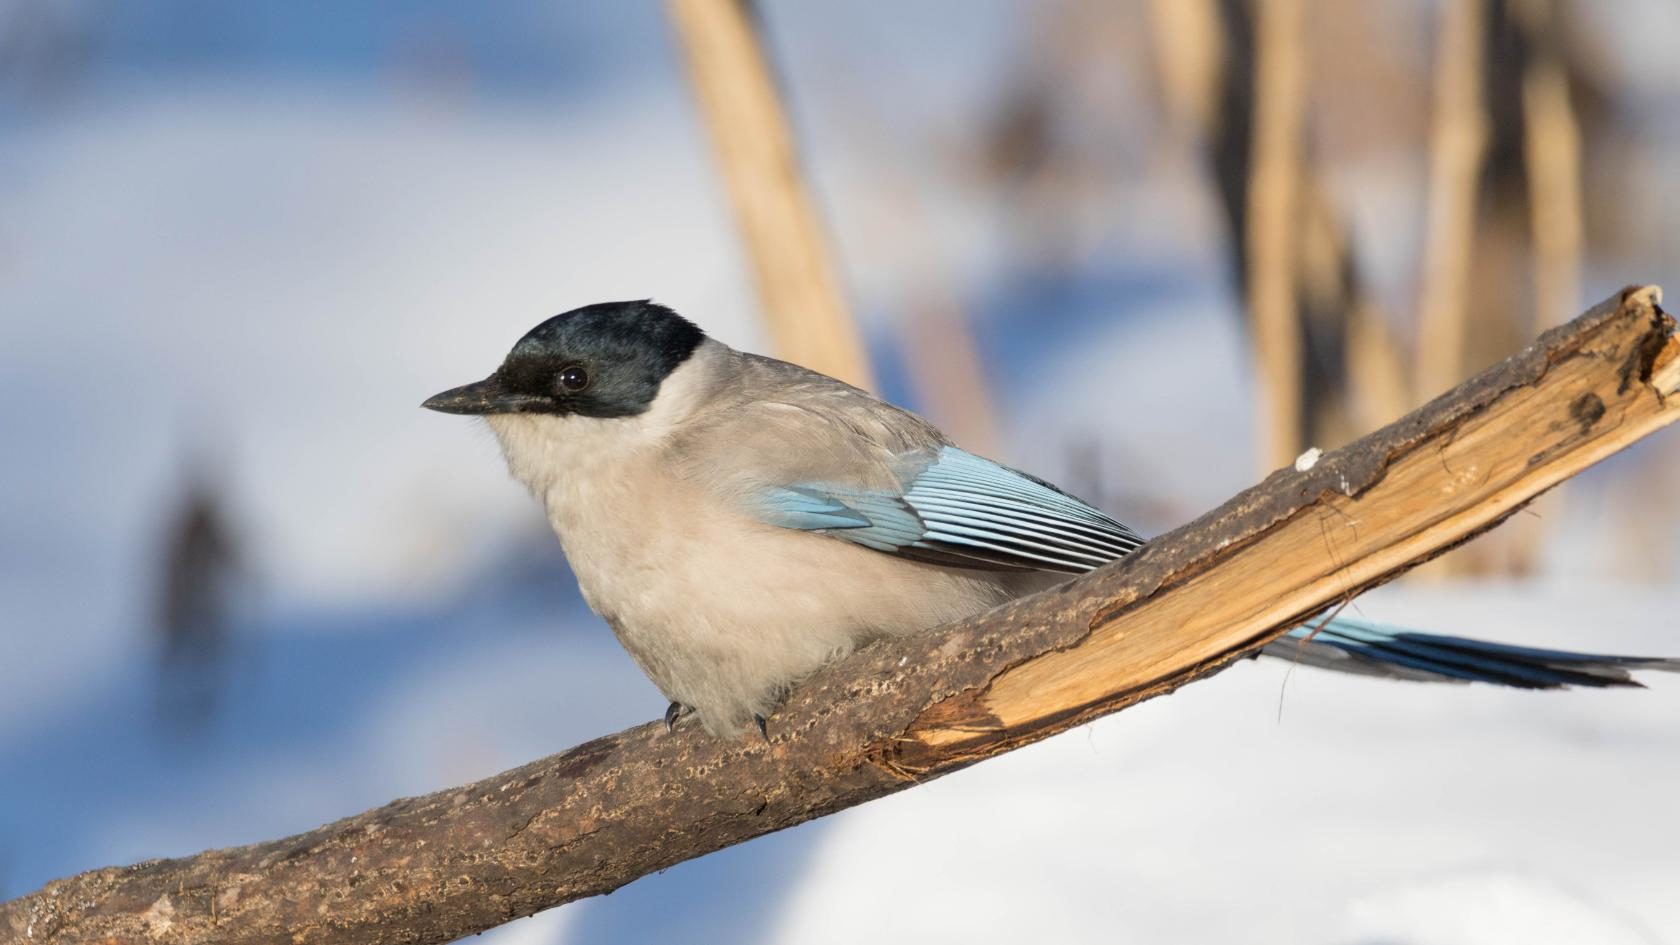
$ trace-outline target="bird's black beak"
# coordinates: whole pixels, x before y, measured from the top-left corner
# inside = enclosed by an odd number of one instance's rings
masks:
[[[531,412],[547,405],[548,401],[544,398],[509,390],[498,375],[493,375],[487,379],[448,390],[430,397],[421,404],[424,408],[446,413],[462,415],[486,415]]]

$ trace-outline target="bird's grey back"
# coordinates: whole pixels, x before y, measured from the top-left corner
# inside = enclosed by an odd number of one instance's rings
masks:
[[[730,349],[718,366],[720,374],[701,413],[672,441],[672,456],[689,474],[706,478],[709,469],[728,469],[746,479],[779,483],[815,481],[878,489],[901,489],[904,477],[950,442],[931,424],[862,390],[829,377],[783,361]]]

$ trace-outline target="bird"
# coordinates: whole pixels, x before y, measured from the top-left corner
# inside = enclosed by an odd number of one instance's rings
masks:
[[[821,667],[874,640],[926,631],[1049,587],[1123,557],[1145,543],[1143,535],[1047,481],[964,450],[926,420],[854,386],[790,363],[729,347],[665,305],[641,300],[593,304],[555,315],[524,334],[488,378],[441,392],[422,403],[433,411],[484,418],[499,444],[510,473],[542,504],[585,599],[668,702],[667,729],[692,713],[714,737],[769,736],[766,721],[787,691]],[[1680,660],[1598,655],[1486,642],[1415,631],[1339,614],[1315,619],[1267,645],[1261,654],[1334,670],[1402,679],[1490,683],[1519,688],[1638,686],[1633,669],[1680,670]]]

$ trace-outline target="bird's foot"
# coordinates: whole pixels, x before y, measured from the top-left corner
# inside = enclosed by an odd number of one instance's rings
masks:
[[[760,735],[766,743],[770,742],[767,730],[767,723],[764,716],[755,714],[753,717]]]
[[[668,706],[663,717],[668,733],[672,732],[676,723],[683,718],[694,712],[693,707],[673,701]]]

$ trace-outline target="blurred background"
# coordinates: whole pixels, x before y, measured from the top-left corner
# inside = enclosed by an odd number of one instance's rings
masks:
[[[1680,281],[1679,8],[1669,0],[1167,0],[761,4],[753,19],[728,2],[0,0],[0,542],[0,899],[82,869],[282,836],[389,800],[472,780],[660,714],[665,703],[583,605],[537,507],[508,477],[486,428],[417,409],[425,395],[485,375],[527,327],[594,300],[655,297],[731,344],[827,367],[927,415],[970,448],[1055,480],[1150,534],[1185,522],[1310,446],[1333,447],[1398,416],[1629,282]],[[1649,691],[1529,693],[1368,681],[1251,662],[1176,694],[918,789],[718,854],[487,934],[485,942],[1063,941],[1412,943],[1680,942],[1680,679],[1656,677]],[[1679,656],[1680,437],[1668,434],[1612,458],[1493,533],[1355,606],[1370,618],[1514,642]],[[778,159],[801,171],[789,187],[764,182]]]

